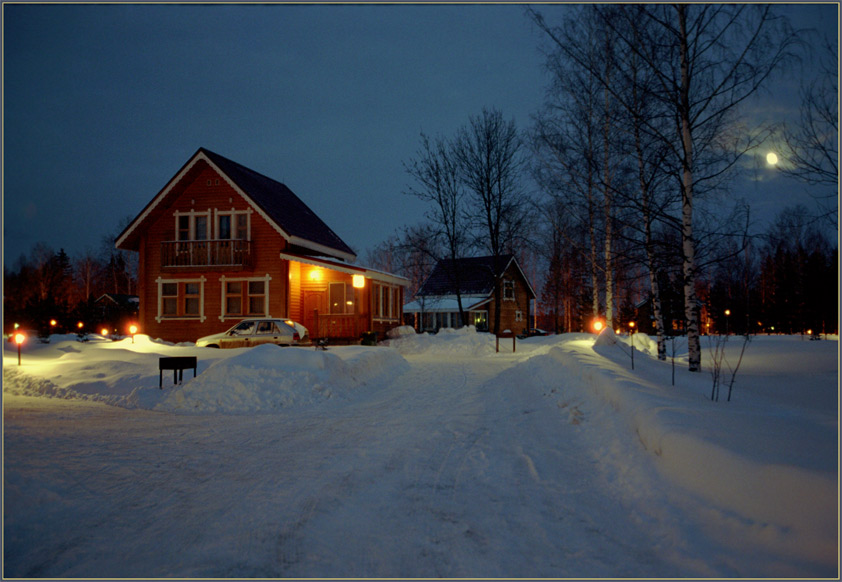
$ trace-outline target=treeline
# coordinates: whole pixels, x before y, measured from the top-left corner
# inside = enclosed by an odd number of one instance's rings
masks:
[[[136,294],[137,254],[117,250],[114,246],[114,237],[105,236],[99,251],[86,250],[70,257],[62,248],[56,250],[43,243],[36,244],[28,255],[21,255],[12,265],[4,264],[3,317],[4,333],[10,333],[16,323],[25,329],[35,330],[42,336],[57,333],[98,331],[103,324],[109,326],[109,331],[128,315],[131,308],[108,301],[97,304],[96,300],[106,293],[123,296]],[[82,328],[77,327],[79,322],[83,324]],[[126,333],[118,328],[117,333]]]
[[[421,136],[421,148],[405,166],[413,185],[405,192],[429,203],[424,222],[403,229],[369,253],[368,261],[412,279],[414,291],[438,259],[513,251],[540,292],[538,323],[556,331],[582,331],[597,317],[616,329],[637,320],[658,337],[659,357],[666,357],[666,338],[679,332],[687,336],[690,371],[701,369],[700,335],[709,332],[836,330],[837,250],[820,228],[824,219],[835,228],[836,211],[811,217],[804,207],[785,209],[769,233],[753,233],[751,212],[733,189],[743,159],[757,154],[760,145],[776,143],[793,181],[837,189],[836,81],[806,83],[801,118],[811,128],[750,125],[745,105],[772,77],[795,60],[804,31],[794,31],[771,5],[570,5],[559,24],[550,24],[542,14],[530,8],[526,12],[544,36],[548,83],[544,106],[534,115],[531,126],[518,133],[499,111],[483,111],[450,136]],[[824,59],[835,63],[835,44],[826,43]],[[506,126],[505,142],[494,131]]]

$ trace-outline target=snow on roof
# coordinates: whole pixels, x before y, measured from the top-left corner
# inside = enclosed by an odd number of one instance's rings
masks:
[[[456,295],[446,295],[442,296],[430,296],[421,298],[404,305],[404,313],[427,312],[458,312],[458,301]],[[476,294],[472,295],[461,295],[463,309],[468,310],[478,307],[488,300],[488,296],[484,294]]]

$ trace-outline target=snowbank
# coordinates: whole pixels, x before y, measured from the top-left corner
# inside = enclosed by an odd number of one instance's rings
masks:
[[[309,405],[333,398],[346,398],[361,387],[376,384],[382,379],[402,374],[409,367],[403,356],[388,348],[352,346],[331,348],[329,352],[304,348],[282,348],[274,345],[228,350],[169,345],[137,336],[135,340],[83,342],[62,339],[30,348],[24,356],[25,365],[21,367],[5,365],[3,371],[4,391],[12,394],[96,401],[116,406],[184,413],[221,413],[232,414],[270,412],[291,407]],[[173,386],[171,371],[163,374],[163,390],[159,389],[158,360],[159,356],[197,356],[199,374],[193,379],[191,370],[185,370],[183,385]]]
[[[608,404],[627,427],[628,434],[656,457],[658,470],[668,479],[703,499],[709,508],[706,523],[749,551],[754,547],[774,547],[782,556],[803,557],[832,565],[838,555],[837,524],[837,458],[832,446],[838,434],[838,419],[833,423],[833,409],[825,410],[825,421],[817,410],[801,415],[785,408],[760,406],[762,401],[749,392],[748,378],[738,388],[742,402],[711,402],[705,394],[710,392],[710,375],[681,371],[675,388],[669,384],[669,363],[643,357],[637,359],[634,373],[628,368],[627,347],[602,339],[591,348],[554,349],[545,357],[554,359],[575,381],[566,384],[581,399],[597,407]],[[825,390],[835,393],[832,383]]]
[[[423,355],[452,358],[471,357],[486,355],[495,353],[495,336],[488,333],[477,333],[475,326],[466,326],[458,329],[442,328],[435,334],[424,333],[420,334],[403,334],[396,339],[387,340],[386,344],[405,355]]]

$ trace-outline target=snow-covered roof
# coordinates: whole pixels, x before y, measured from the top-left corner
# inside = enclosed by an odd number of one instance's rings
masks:
[[[456,295],[445,295],[441,296],[431,296],[420,298],[404,305],[404,313],[437,312],[459,312],[458,303]],[[489,299],[488,295],[484,294],[476,294],[472,295],[461,295],[463,309],[468,311],[476,308],[486,303]]]

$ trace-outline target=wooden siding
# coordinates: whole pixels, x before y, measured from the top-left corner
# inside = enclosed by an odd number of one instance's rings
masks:
[[[288,263],[279,258],[280,252],[286,248],[286,242],[275,229],[256,212],[250,212],[249,216],[252,259],[250,266],[226,267],[161,267],[161,248],[163,242],[177,240],[175,213],[211,212],[209,227],[211,237],[215,229],[214,212],[249,211],[251,206],[219,175],[209,167],[205,167],[195,178],[151,224],[141,238],[139,272],[140,316],[141,333],[171,341],[193,341],[202,336],[226,330],[248,315],[225,317],[221,320],[223,295],[222,282],[227,279],[243,279],[268,277],[268,315],[274,317],[288,317]],[[203,280],[203,318],[165,319],[158,320],[158,277],[167,280]]]

